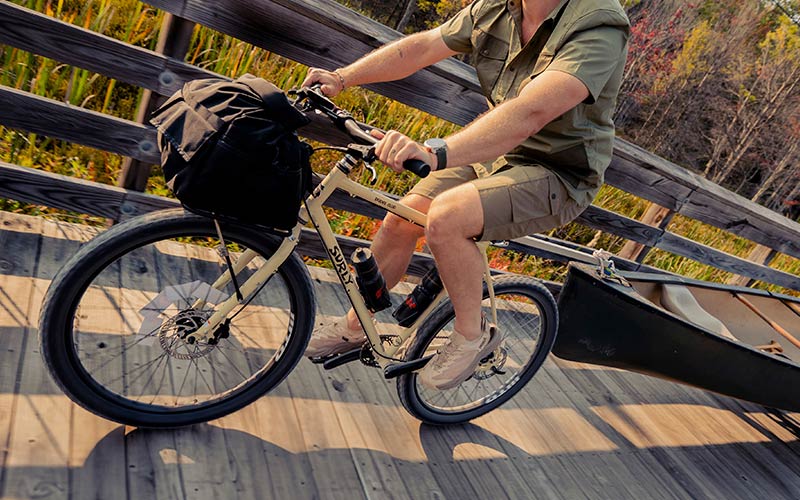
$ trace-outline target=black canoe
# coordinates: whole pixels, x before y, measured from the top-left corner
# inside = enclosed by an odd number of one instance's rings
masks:
[[[717,284],[674,276],[624,272],[620,273],[630,286],[599,277],[595,267],[573,263],[559,298],[560,327],[552,353],[563,359],[620,368],[683,383],[771,407],[800,412],[800,299],[759,290]]]

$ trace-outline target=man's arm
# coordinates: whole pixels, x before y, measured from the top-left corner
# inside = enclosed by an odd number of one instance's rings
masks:
[[[522,89],[520,95],[486,112],[462,130],[446,138],[448,149],[448,166],[461,166],[495,159],[510,151],[562,114],[577,106],[589,96],[589,90],[577,77],[560,71],[545,71]],[[401,171],[403,161],[410,158],[423,160],[433,167],[437,164],[436,155],[401,133],[390,131],[376,148],[377,156],[396,171]]]
[[[332,72],[316,68],[310,70],[301,86],[307,86],[317,83],[322,84],[322,92],[329,96],[334,96],[347,87],[402,79],[422,69],[457,53],[444,44],[439,28],[411,35],[383,46],[345,67]]]

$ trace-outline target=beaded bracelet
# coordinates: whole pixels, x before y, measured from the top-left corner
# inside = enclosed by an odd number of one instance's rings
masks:
[[[340,73],[338,69],[332,72],[339,78],[340,86],[341,84],[341,90],[339,91],[344,91],[346,87],[344,78]]]

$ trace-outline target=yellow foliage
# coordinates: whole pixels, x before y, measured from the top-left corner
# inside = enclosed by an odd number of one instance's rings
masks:
[[[681,79],[689,79],[692,75],[707,71],[709,67],[709,49],[712,44],[712,37],[714,33],[708,21],[701,21],[689,34],[685,40],[681,51],[676,57],[673,62],[673,77]]]
[[[796,25],[786,16],[782,16],[781,21],[778,27],[766,35],[764,39],[759,45],[763,58],[773,63],[778,62],[785,62],[795,65],[800,64],[800,28]]]

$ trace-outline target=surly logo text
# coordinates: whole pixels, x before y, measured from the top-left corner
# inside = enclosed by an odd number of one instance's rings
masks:
[[[339,247],[334,247],[329,249],[334,266],[336,271],[344,285],[352,285],[353,281],[352,276],[349,271],[347,263]]]

